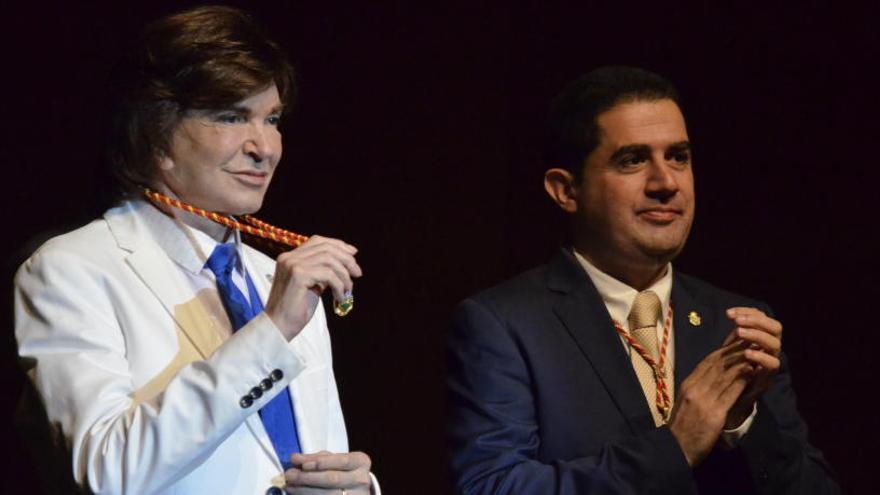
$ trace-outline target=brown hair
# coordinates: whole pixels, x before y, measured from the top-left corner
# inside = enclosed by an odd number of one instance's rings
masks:
[[[608,66],[595,69],[569,84],[555,99],[551,107],[545,143],[545,165],[553,167],[563,167],[569,170],[578,182],[582,179],[585,158],[600,144],[600,131],[597,121],[599,115],[620,103],[636,101],[652,101],[670,99],[681,107],[681,98],[671,82],[659,75],[640,68],[621,66]]]
[[[255,21],[246,13],[230,7],[204,6],[165,17],[148,24],[137,44],[120,63],[110,85],[114,102],[110,117],[107,148],[108,165],[123,198],[140,192],[140,187],[147,185],[156,177],[156,159],[169,152],[171,137],[185,111],[195,109],[223,109],[275,83],[283,104],[290,104],[295,97],[294,70],[277,44],[267,38]]]

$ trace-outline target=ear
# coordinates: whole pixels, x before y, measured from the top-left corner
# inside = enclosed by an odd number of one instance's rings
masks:
[[[158,152],[155,160],[159,171],[164,172],[171,171],[175,165],[173,160],[169,157],[167,153],[162,152]]]
[[[578,208],[576,197],[576,188],[572,174],[568,170],[557,168],[553,168],[546,171],[544,177],[544,186],[547,193],[556,204],[567,213],[575,213]]]

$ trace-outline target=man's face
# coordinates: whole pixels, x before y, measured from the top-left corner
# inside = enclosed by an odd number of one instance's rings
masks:
[[[694,193],[690,146],[683,116],[676,103],[668,99],[653,101],[636,101],[619,104],[598,116],[597,121],[600,132],[600,144],[585,160],[583,181],[575,187],[579,228],[585,232],[587,256],[597,260],[607,257],[614,257],[618,266],[666,263],[680,252],[688,235],[694,215]]]
[[[167,189],[183,201],[208,210],[237,215],[256,212],[261,206],[265,194],[282,153],[281,135],[278,126],[282,107],[277,88],[273,85],[225,109],[189,111],[175,129],[169,153],[159,161],[159,189]]]

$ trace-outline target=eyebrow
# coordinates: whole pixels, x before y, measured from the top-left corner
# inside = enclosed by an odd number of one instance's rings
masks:
[[[226,110],[221,109],[216,112],[229,111],[233,111],[244,114],[250,114],[252,110],[248,107],[239,105],[232,105]],[[269,115],[270,114],[282,113],[284,109],[284,104],[280,104],[270,109]]]
[[[671,145],[666,149],[669,151],[681,152],[682,151],[692,151],[692,147],[690,141],[681,141]]]
[[[610,160],[615,161],[619,160],[625,155],[633,154],[634,155],[650,155],[651,149],[647,144],[631,144],[629,145],[625,145],[619,148],[611,155]],[[689,141],[681,141],[667,146],[667,151],[671,151],[678,152],[691,150],[691,145]]]
[[[650,155],[650,147],[645,144],[631,144],[629,145],[625,145],[619,148],[611,155],[610,160],[613,161],[617,161],[625,155],[633,154],[634,155]]]

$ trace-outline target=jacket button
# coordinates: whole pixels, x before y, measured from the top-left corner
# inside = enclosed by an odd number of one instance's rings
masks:
[[[271,379],[264,379],[260,382],[259,386],[261,390],[265,392],[266,391],[270,390],[273,386],[274,385]]]
[[[275,369],[269,374],[269,378],[274,382],[277,382],[281,380],[284,376],[283,372],[279,369]]]
[[[281,489],[277,487],[273,486],[268,489],[267,488],[266,495],[283,495],[283,493]]]
[[[246,395],[241,398],[239,403],[242,408],[246,408],[250,407],[253,403],[253,399],[248,395]]]
[[[260,398],[263,394],[263,391],[258,387],[254,387],[250,390],[249,395],[250,397],[255,400]]]

